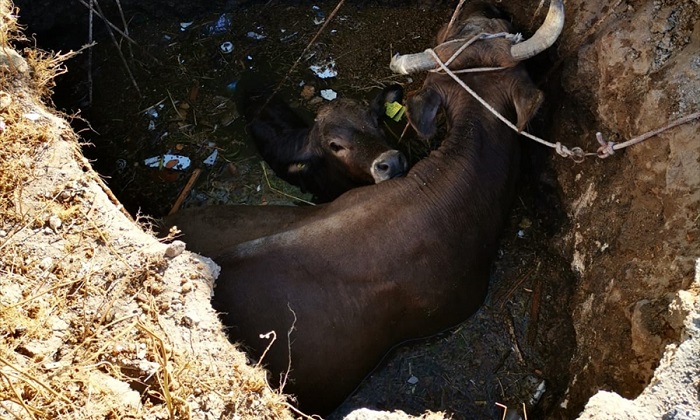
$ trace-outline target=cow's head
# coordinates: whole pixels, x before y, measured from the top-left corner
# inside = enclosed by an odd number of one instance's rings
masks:
[[[509,39],[497,38],[475,42],[456,57],[448,67],[455,69],[463,69],[477,67],[511,67],[547,49],[555,42],[562,30],[564,22],[564,8],[561,0],[551,0],[548,13],[544,22],[531,38],[518,43],[512,43]],[[480,3],[475,3],[465,8],[452,27],[445,27],[439,32],[437,40],[441,44],[433,50],[443,63],[449,60],[462,46],[464,42],[481,33],[496,34],[502,32],[511,32],[511,25],[495,7]],[[433,56],[427,50],[421,53],[393,56],[390,66],[395,73],[408,74],[440,68]]]
[[[392,86],[385,89],[374,99],[369,107],[350,99],[339,99],[325,105],[319,110],[309,136],[309,147],[307,155],[310,160],[309,168],[315,167],[313,161],[321,162],[327,171],[323,171],[337,174],[341,178],[347,178],[358,184],[378,183],[395,177],[404,175],[407,169],[407,161],[402,153],[389,147],[385,140],[381,124],[387,102],[401,101],[403,92],[400,86]],[[303,165],[299,170],[304,170]]]
[[[517,128],[521,131],[538,109],[543,99],[543,93],[534,86],[524,69],[516,65],[520,62],[535,55],[553,44],[561,32],[564,21],[564,12],[561,0],[551,0],[549,11],[544,23],[529,40],[513,44],[511,40],[501,37],[477,41],[468,46],[454,58],[449,67],[456,70],[468,68],[501,67],[506,69],[495,73],[480,73],[491,75],[485,83],[471,87],[480,91],[488,103],[497,109],[514,110]],[[450,108],[458,115],[464,110],[465,91],[449,77],[432,74],[427,78],[423,88],[409,97],[406,102],[408,119],[421,137],[428,138],[433,136],[437,130],[436,117],[440,107],[447,106],[450,100],[456,105]],[[447,25],[440,30],[437,39],[440,44],[434,51],[443,63],[450,59],[467,41],[480,34],[510,33],[512,29],[509,21],[496,7],[484,3],[474,3],[464,9],[452,27]],[[437,69],[439,65],[432,54],[422,53],[393,57],[391,64],[393,70],[402,74]],[[488,113],[487,119],[494,118]],[[462,75],[463,81],[468,76]]]

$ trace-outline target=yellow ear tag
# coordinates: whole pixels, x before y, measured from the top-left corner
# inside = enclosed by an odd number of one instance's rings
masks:
[[[397,102],[393,101],[395,102],[388,103],[390,102],[385,103],[385,114],[390,118],[397,122],[402,118],[405,113],[405,107]]]

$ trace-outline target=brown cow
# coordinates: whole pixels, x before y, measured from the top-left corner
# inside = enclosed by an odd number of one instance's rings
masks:
[[[444,109],[449,129],[439,148],[415,165],[405,177],[351,190],[331,203],[311,208],[260,207],[255,209],[236,207],[196,210],[169,221],[181,227],[193,250],[213,249],[222,271],[212,300],[233,340],[245,342],[256,361],[270,343],[259,335],[274,330],[277,338],[263,358],[275,385],[289,371],[285,390],[297,395],[303,410],[323,414],[338,406],[391,348],[404,341],[433,335],[461,322],[479,309],[488,289],[490,264],[497,250],[499,236],[513,196],[519,161],[518,135],[503,124],[445,74],[429,74],[422,90],[408,99],[409,117],[419,133],[432,134],[438,109]],[[463,74],[462,78],[494,108],[522,128],[539,107],[542,97],[522,67],[515,64],[509,41],[500,38],[480,41],[462,53],[461,61],[478,66],[504,65],[510,68],[496,72]],[[544,27],[515,50],[526,49],[528,56],[548,48],[556,39],[563,23],[562,0],[554,0]],[[511,31],[508,21],[491,18],[487,9],[479,9],[463,15],[461,22],[447,38],[464,37],[483,31]],[[409,68],[419,68],[414,60],[397,58]],[[210,240],[223,242],[212,247]],[[441,56],[451,52],[438,49]]]

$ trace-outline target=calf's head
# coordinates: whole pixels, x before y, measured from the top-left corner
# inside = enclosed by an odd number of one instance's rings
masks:
[[[402,91],[398,85],[387,88],[374,99],[369,107],[350,99],[339,99],[325,105],[319,111],[309,135],[308,147],[304,157],[309,165],[298,165],[300,170],[311,170],[320,166],[326,173],[339,179],[346,178],[351,182],[359,185],[377,183],[405,174],[408,162],[402,153],[389,147],[385,140],[381,124],[384,114],[385,102],[401,101]]]
[[[236,90],[237,106],[248,122],[246,128],[260,154],[280,178],[316,196],[317,201],[330,201],[352,188],[381,182],[404,174],[407,169],[407,161],[403,155],[388,145],[381,126],[386,102],[402,101],[403,89],[397,85],[385,88],[369,105],[354,100],[341,98],[325,104],[321,107],[314,121],[291,107],[281,96],[275,93],[275,88],[265,77],[266,73],[247,72],[242,75]]]

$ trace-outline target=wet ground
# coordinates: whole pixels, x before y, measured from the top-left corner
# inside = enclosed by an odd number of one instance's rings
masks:
[[[62,91],[61,107],[80,110],[92,128],[81,133],[91,145],[83,149],[128,211],[158,217],[172,211],[181,195],[183,207],[218,203],[259,204],[279,203],[298,204],[312,198],[276,178],[258,159],[248,140],[233,99],[241,74],[251,69],[262,70],[280,85],[291,105],[312,112],[326,99],[320,97],[321,90],[332,89],[339,96],[366,98],[388,83],[402,83],[407,90],[419,87],[421,77],[394,76],[387,67],[391,55],[396,52],[417,52],[429,47],[438,28],[449,20],[452,9],[446,6],[375,6],[352,4],[343,6],[314,43],[310,42],[334,10],[336,2],[295,2],[292,6],[271,2],[178,16],[125,9],[124,14],[132,42],[115,33],[118,50],[111,38],[103,36],[92,50],[89,83],[87,53],[71,64],[69,91]],[[562,223],[554,179],[543,163],[548,152],[527,145],[520,192],[494,269],[492,289],[485,307],[463,325],[430,340],[400,348],[381,365],[336,414],[362,406],[391,410],[400,409],[417,415],[425,410],[441,410],[457,418],[500,418],[503,412],[500,404],[522,411],[525,403],[529,419],[562,417],[561,399],[569,378],[568,364],[575,346],[569,304],[574,281],[569,268],[549,247],[550,240]],[[425,146],[411,140],[411,133],[399,141],[404,124],[390,125],[390,138],[416,160],[426,152]],[[320,78],[309,66],[333,63],[336,77]],[[124,28],[117,13],[115,25]]]

